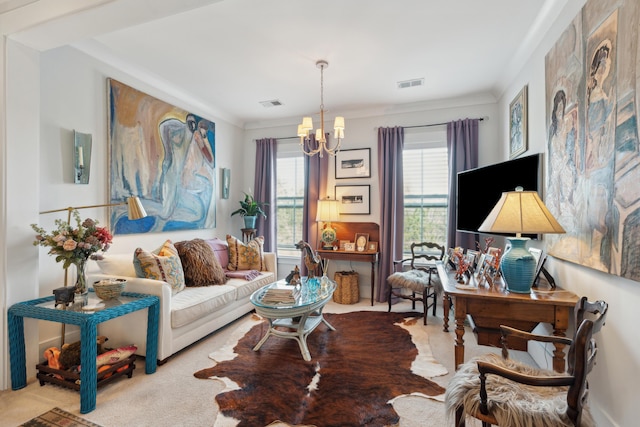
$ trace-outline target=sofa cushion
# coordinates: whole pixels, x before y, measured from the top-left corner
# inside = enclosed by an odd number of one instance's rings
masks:
[[[229,259],[228,270],[253,270],[266,271],[263,255],[263,248],[264,238],[261,236],[253,239],[246,244],[232,235],[227,235],[226,237],[229,248]]]
[[[185,285],[183,268],[177,251],[171,240],[167,240],[161,247],[152,252],[137,248],[134,253],[134,265],[137,277],[159,280],[167,282],[171,286],[173,295],[174,294],[184,289]]]
[[[96,260],[96,262],[101,272],[106,275],[137,277],[137,275],[134,267],[133,258],[130,254],[110,254],[102,256],[102,259]]]
[[[176,242],[175,246],[178,252],[184,272],[185,284],[188,287],[198,287],[224,284],[226,280],[225,272],[220,265],[210,246],[202,239],[195,239],[186,241]]]
[[[224,271],[228,268],[229,256],[229,248],[228,243],[224,240],[223,240],[216,237],[212,239],[206,239],[205,242],[211,247],[221,266]]]
[[[237,292],[236,287],[226,285],[202,287],[193,287],[177,294],[171,300],[171,328],[178,328],[187,325],[208,315],[218,310],[223,307],[233,303],[237,298]]]

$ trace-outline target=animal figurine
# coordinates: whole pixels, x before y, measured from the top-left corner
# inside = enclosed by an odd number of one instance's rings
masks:
[[[296,265],[294,269],[291,272],[285,279],[288,284],[292,285],[296,285],[300,283],[300,271],[298,266]]]
[[[81,364],[81,342],[78,341],[73,343],[65,343],[60,350],[58,359],[61,369],[66,370]],[[106,336],[97,336],[97,355],[104,353],[102,346],[108,339]]]
[[[314,278],[317,273],[317,269],[321,262],[321,257],[311,247],[308,243],[301,240],[295,245],[297,249],[302,250],[304,257],[304,262],[306,267],[308,271],[307,275],[309,279]]]
[[[65,306],[74,303],[75,291],[75,287],[60,287],[62,288],[57,288],[52,291],[55,296],[55,303],[54,307],[57,308],[57,305],[61,304]]]

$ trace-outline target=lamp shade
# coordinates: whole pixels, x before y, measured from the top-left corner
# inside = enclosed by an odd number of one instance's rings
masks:
[[[128,212],[128,218],[131,220],[136,220],[144,218],[148,215],[147,214],[139,198],[132,196],[127,198]]]
[[[530,293],[535,276],[536,268],[536,260],[526,247],[528,239],[520,237],[522,233],[538,234],[547,233],[562,233],[566,232],[549,211],[535,191],[523,191],[522,187],[517,187],[516,191],[503,193],[500,199],[477,231],[493,233],[515,233],[517,237],[507,237],[510,245],[503,255],[500,262],[500,269],[508,290],[517,293]]]
[[[328,222],[332,222],[339,221],[340,217],[339,208],[339,202],[336,200],[327,199],[325,200],[318,200],[316,221]]]
[[[483,232],[506,233],[515,233],[518,237],[522,233],[536,234],[541,233],[566,233],[563,228],[549,211],[541,199],[536,191],[522,191],[522,187],[518,187],[515,191],[502,193],[502,196],[488,216],[477,230]]]

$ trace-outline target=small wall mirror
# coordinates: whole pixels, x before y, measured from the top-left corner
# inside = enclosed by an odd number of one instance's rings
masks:
[[[92,139],[92,135],[78,132],[74,130],[74,182],[77,184],[88,184],[89,182],[91,157]]]

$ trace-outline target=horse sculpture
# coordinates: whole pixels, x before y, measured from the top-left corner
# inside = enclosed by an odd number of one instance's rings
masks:
[[[308,243],[301,240],[295,245],[297,249],[302,250],[304,255],[304,262],[307,269],[307,275],[309,279],[315,277],[317,273],[317,269],[321,262],[320,256],[311,247]]]

